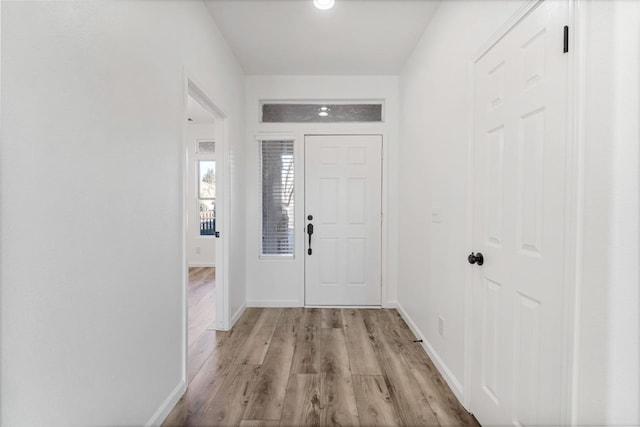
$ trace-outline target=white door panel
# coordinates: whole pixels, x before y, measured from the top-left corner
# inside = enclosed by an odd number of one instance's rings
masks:
[[[381,255],[381,165],[382,137],[378,135],[330,135],[326,136],[306,136],[305,141],[305,219],[315,227],[310,246],[308,234],[306,239],[305,286],[305,304],[310,305],[381,305],[380,263]],[[308,220],[310,214],[314,219]]]
[[[473,249],[484,254],[484,266],[473,266],[471,369],[471,409],[482,424],[523,425],[560,424],[563,277],[567,82],[567,56],[563,52],[563,30],[567,15],[567,1],[546,1],[541,3],[513,28],[475,64],[474,196]]]

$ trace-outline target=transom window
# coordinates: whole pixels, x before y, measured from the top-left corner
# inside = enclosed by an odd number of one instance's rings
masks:
[[[344,122],[348,123],[363,122],[383,122],[383,109],[382,103],[341,104],[335,103],[261,103],[261,121],[264,123],[337,123]]]

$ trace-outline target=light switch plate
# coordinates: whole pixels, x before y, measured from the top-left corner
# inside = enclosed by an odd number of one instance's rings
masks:
[[[441,208],[433,208],[432,211],[432,222],[435,223],[441,223],[442,221],[442,212]]]

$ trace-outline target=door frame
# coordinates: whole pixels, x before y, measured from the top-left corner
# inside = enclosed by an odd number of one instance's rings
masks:
[[[216,284],[214,292],[215,308],[215,330],[226,330],[230,329],[229,306],[228,277],[229,256],[229,241],[226,237],[229,231],[230,207],[227,202],[230,194],[229,175],[227,162],[228,152],[227,130],[228,124],[228,117],[222,108],[209,97],[207,93],[186,67],[183,71],[183,115],[181,119],[182,129],[182,137],[181,148],[179,157],[182,183],[181,187],[182,197],[182,265],[183,271],[182,278],[182,321],[183,333],[182,352],[183,356],[182,373],[184,383],[188,385],[188,315],[189,311],[188,302],[189,272],[187,252],[187,229],[189,214],[189,204],[193,201],[188,199],[187,185],[191,177],[188,172],[191,159],[188,154],[188,144],[192,143],[187,137],[188,112],[187,108],[189,95],[193,98],[214,116],[214,139],[216,143],[216,175],[221,185],[217,188],[216,211],[220,221],[216,221],[216,227],[220,234],[220,238],[216,238]]]
[[[302,274],[303,278],[302,282],[301,299],[304,307],[317,308],[331,308],[335,307],[344,308],[374,308],[381,307],[386,308],[384,296],[388,291],[385,283],[388,247],[387,237],[385,232],[388,228],[386,220],[387,215],[386,184],[385,152],[386,148],[384,133],[356,132],[345,133],[341,132],[319,133],[316,132],[312,133],[305,133],[301,141],[302,149],[303,176],[302,219],[304,241],[306,242],[306,158],[306,138],[314,136],[379,136],[381,139],[381,160],[380,164],[381,178],[380,188],[381,194],[381,214],[382,216],[380,226],[381,239],[380,256],[380,305],[363,306],[355,305],[326,306],[322,305],[308,305],[306,298],[306,268],[307,256],[305,247],[307,243],[301,248],[303,257],[302,268]]]
[[[297,288],[297,301],[285,301],[285,306],[298,307],[305,307],[305,266],[304,258],[306,254],[303,243],[306,232],[305,224],[297,218],[304,218],[304,199],[305,153],[304,144],[305,136],[310,135],[326,136],[331,135],[381,135],[383,140],[382,159],[382,219],[381,302],[381,308],[397,308],[396,282],[390,283],[394,278],[390,276],[390,270],[394,269],[389,249],[391,242],[389,235],[389,222],[390,212],[388,192],[389,183],[391,172],[388,158],[393,154],[389,136],[391,132],[387,120],[379,123],[277,123],[259,124],[256,132],[251,133],[250,138],[255,141],[284,138],[294,140],[294,154],[296,175],[303,179],[296,179],[296,221],[295,225],[297,234],[294,259],[278,261],[271,261],[280,263],[289,262],[295,263],[295,273]],[[249,300],[247,306],[276,307],[284,306],[281,301],[259,303]],[[254,221],[259,235],[260,225],[260,207],[256,206],[254,210]],[[260,235],[248,238],[248,245],[259,249],[260,241]],[[258,143],[253,157],[257,168],[259,164]],[[364,102],[356,98],[353,102]],[[317,102],[312,100],[308,102]]]
[[[564,425],[576,425],[577,374],[578,364],[576,351],[579,330],[578,315],[582,262],[582,239],[584,160],[585,140],[584,136],[585,122],[584,102],[586,89],[585,76],[586,31],[585,26],[588,6],[580,4],[578,0],[561,0],[567,3],[568,9],[567,24],[570,30],[567,73],[566,146],[567,160],[565,172],[565,188],[566,196],[564,222],[565,237],[563,262],[564,274],[562,286],[563,304],[562,344],[561,355],[562,361],[561,396],[561,419]],[[473,247],[474,195],[474,173],[475,117],[474,110],[476,90],[474,76],[477,62],[514,27],[544,1],[552,0],[528,0],[494,33],[470,59],[468,67],[468,83],[470,89],[468,99],[468,121],[469,125],[467,167],[467,248],[470,252]],[[471,324],[473,301],[472,294],[473,270],[469,264],[466,269],[465,290],[465,346],[463,404],[471,412],[471,344],[473,340]]]

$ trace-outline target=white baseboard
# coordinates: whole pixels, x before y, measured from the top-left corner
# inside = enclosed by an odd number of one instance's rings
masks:
[[[233,315],[230,322],[229,329],[229,330],[234,326],[237,321],[242,315],[246,309],[247,308],[247,304],[242,304],[236,311]]]
[[[396,308],[417,338],[423,341],[421,344],[441,374],[460,402],[464,402],[464,390],[463,386],[435,350],[428,340],[424,336],[408,313],[404,309],[400,303],[398,303]]]
[[[185,380],[181,380],[174,390],[173,390],[146,424],[147,427],[153,427],[160,426],[184,394],[187,388]]]
[[[247,307],[273,308],[285,308],[302,307],[303,305],[297,300],[252,300],[247,302]]]
[[[216,264],[214,263],[206,263],[192,262],[194,263],[189,262],[188,265],[189,268],[208,267],[215,268]]]

